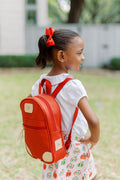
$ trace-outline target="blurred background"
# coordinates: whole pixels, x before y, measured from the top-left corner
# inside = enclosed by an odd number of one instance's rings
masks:
[[[85,42],[85,47],[84,51],[85,59],[84,63],[80,72],[69,72],[82,82],[87,92],[89,99],[88,99],[91,106],[99,118],[101,126],[101,134],[99,143],[92,149],[98,174],[98,180],[120,180],[120,0],[0,0],[0,180],[41,180],[42,175],[41,172],[42,163],[38,160],[32,159],[26,152],[25,147],[23,132],[22,118],[20,110],[20,103],[22,99],[28,96],[31,92],[32,85],[38,80],[41,74],[50,72],[50,64],[43,70],[35,67],[34,61],[38,53],[38,40],[41,35],[45,34],[45,29],[51,26],[55,29],[63,28],[67,28],[78,32]]]
[[[85,48],[84,52],[86,59],[84,63],[83,67],[88,68],[93,68],[102,67],[110,69],[120,69],[120,0],[61,0],[11,0],[9,3],[9,0],[0,0],[0,67],[13,66],[34,66],[34,57],[38,52],[38,45],[37,47],[39,37],[45,33],[45,28],[51,26],[56,29],[61,28],[68,28],[73,30],[79,33],[83,39],[85,43]],[[12,61],[10,55],[17,55],[18,57],[12,57]],[[24,55],[23,60],[21,56],[19,61],[19,59],[19,55]],[[26,55],[30,55],[28,62]],[[4,56],[9,55],[9,58]]]

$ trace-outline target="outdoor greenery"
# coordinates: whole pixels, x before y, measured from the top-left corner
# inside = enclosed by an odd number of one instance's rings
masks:
[[[2,56],[1,54],[0,59],[0,67],[34,67],[35,65],[35,61],[36,55],[19,55],[21,56],[17,55],[16,56],[14,55],[4,55]]]
[[[83,5],[83,10],[82,14],[80,18],[80,23],[88,23],[97,24],[106,23],[104,24],[109,23],[120,23],[120,1],[116,0],[100,0],[102,1],[96,0],[85,0],[84,7]]]
[[[0,67],[4,68],[9,67],[7,68],[18,67],[33,67],[37,66],[35,64],[35,60],[37,56],[38,55],[17,55],[19,56],[15,55],[1,55],[0,58]],[[48,64],[47,62],[47,65],[48,67],[52,65],[53,64],[49,62]]]
[[[120,58],[112,58],[110,61],[110,68],[113,70],[120,70]]]
[[[101,67],[104,69],[109,69],[114,71],[115,70],[120,70],[120,57],[113,57],[115,58],[111,58],[107,63],[103,63],[103,65]]]
[[[32,86],[37,79],[39,78],[41,73],[47,73],[49,69],[42,70],[36,69],[19,69],[0,69],[0,128],[0,156],[1,154],[0,163],[0,180],[41,180],[41,169],[42,163],[38,160],[32,159],[26,152],[24,142],[24,138],[20,134],[22,127],[22,119],[19,105],[21,100],[30,94]],[[101,135],[99,143],[93,148],[93,152],[98,173],[98,180],[116,180],[120,179],[120,159],[119,161],[120,153],[120,122],[119,124],[120,116],[120,100],[120,82],[119,84],[120,75],[112,72],[104,72],[100,70],[93,70],[86,72],[86,70],[81,70],[80,72],[76,73],[71,72],[75,77],[82,81],[87,91],[89,99],[89,102],[96,113],[100,120],[101,128]],[[95,72],[97,72],[98,76]]]
[[[82,8],[82,12],[79,19],[79,23],[86,23],[90,24],[90,23],[94,24],[109,23],[120,23],[120,1],[118,0],[100,0],[102,1],[96,0],[81,0],[83,1]],[[67,22],[69,14],[70,11],[66,12],[61,8],[60,3],[64,3],[62,2],[65,1],[66,1],[69,6],[71,0],[63,0],[64,1],[57,0],[48,0],[49,10],[49,15],[52,20],[53,24],[54,22],[56,23]],[[74,3],[76,2],[73,0],[73,4]],[[76,12],[76,9],[73,10]],[[77,14],[76,15],[77,17]]]
[[[66,13],[63,11],[62,10],[60,7],[59,3],[57,2],[59,1],[53,0],[48,0],[48,6],[49,18],[52,24],[53,23],[59,23],[57,22],[61,23],[66,21],[67,17],[67,13]]]

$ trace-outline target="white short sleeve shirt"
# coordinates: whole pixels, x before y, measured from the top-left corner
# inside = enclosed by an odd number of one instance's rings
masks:
[[[58,94],[56,97],[56,99],[59,105],[61,110],[62,120],[62,126],[63,134],[68,134],[71,128],[72,123],[75,110],[75,109],[78,105],[79,100],[85,96],[88,97],[85,89],[83,85],[80,80],[74,79],[67,82],[67,83]],[[45,74],[41,75],[40,79],[38,79],[35,83],[32,88],[32,93],[31,91],[32,96],[34,96],[38,95],[38,92],[39,84],[43,78],[44,78],[50,81],[52,85],[52,93],[54,90],[60,82],[64,81],[64,79],[71,75],[67,74],[69,73],[64,73],[59,75],[53,76],[48,76]],[[72,135],[77,136],[81,138],[85,135],[88,129],[88,125],[86,120],[84,116],[80,110],[79,110],[77,118],[73,127],[72,134]]]

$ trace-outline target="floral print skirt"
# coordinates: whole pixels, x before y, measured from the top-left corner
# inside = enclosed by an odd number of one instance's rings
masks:
[[[66,156],[62,159],[52,164],[47,164],[43,163],[42,176],[42,180],[52,180],[56,179],[59,180],[92,180],[95,175],[96,175],[96,171],[92,154],[87,144],[79,142],[77,137],[73,137],[72,140],[70,147],[67,152]],[[65,138],[66,140],[66,135]]]

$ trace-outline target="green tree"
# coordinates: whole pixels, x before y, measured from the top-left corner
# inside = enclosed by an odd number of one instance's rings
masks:
[[[120,23],[120,0],[63,0],[67,2],[66,3],[70,4],[70,11],[68,12],[64,12],[60,5],[61,2],[62,4],[62,0],[48,0],[49,4],[49,16],[52,20],[53,23],[59,23],[63,22],[74,23],[90,23],[94,24],[109,23]]]
[[[100,0],[102,1],[96,0],[85,0],[85,1],[81,17],[80,18],[80,22],[83,23],[92,23],[96,24],[105,23],[120,23],[120,1],[118,0],[111,0],[113,1],[107,0]]]
[[[62,23],[66,21],[67,17],[67,13],[66,13],[61,9],[60,5],[57,0],[48,0],[48,8],[49,18],[52,23]]]
[[[71,4],[70,2],[71,6],[70,11],[68,17],[68,23],[78,23],[79,21],[79,19],[82,13],[82,9],[84,4],[84,0],[70,0]]]

